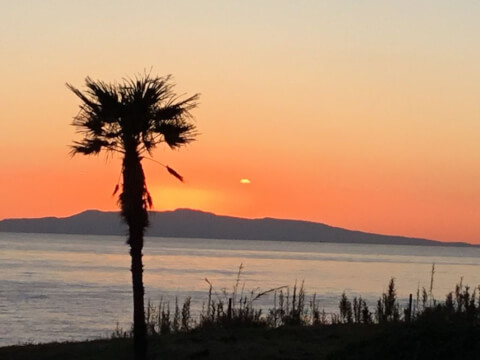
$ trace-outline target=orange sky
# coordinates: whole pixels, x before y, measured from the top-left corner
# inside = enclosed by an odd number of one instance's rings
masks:
[[[190,207],[234,216],[257,217],[265,216],[314,220],[336,226],[372,232],[480,243],[480,37],[480,3],[469,1],[301,1],[263,1],[155,2],[101,1],[66,2],[52,1],[0,4],[0,28],[2,32],[0,67],[0,218],[16,217],[65,216],[87,209],[117,210],[116,200],[110,196],[119,175],[119,159],[68,156],[68,146],[77,136],[70,122],[78,110],[78,100],[64,87],[65,81],[81,87],[86,75],[111,82],[153,67],[153,73],[174,75],[179,93],[201,93],[201,105],[194,113],[201,136],[198,141],[177,152],[161,146],[154,158],[170,165],[186,177],[186,184],[179,183],[157,164],[145,161],[148,182],[157,210]],[[251,184],[240,184],[240,178],[250,178]]]

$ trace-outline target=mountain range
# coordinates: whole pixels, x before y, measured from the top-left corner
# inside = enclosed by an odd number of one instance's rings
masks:
[[[145,235],[150,236],[196,238],[291,241],[343,243],[413,245],[472,246],[471,244],[460,242],[443,242],[432,240],[399,236],[383,235],[349,230],[309,221],[291,220],[269,218],[251,219],[216,215],[212,213],[188,209],[178,209],[173,211],[155,212],[150,212],[150,225]],[[116,235],[125,235],[127,231],[126,225],[122,223],[118,212],[107,212],[95,210],[88,210],[72,216],[61,218],[51,217],[24,219],[7,219],[0,221],[0,232],[53,233],[76,234]]]

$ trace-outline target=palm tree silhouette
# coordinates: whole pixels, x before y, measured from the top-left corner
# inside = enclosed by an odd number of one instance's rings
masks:
[[[122,83],[107,83],[100,81],[93,81],[90,77],[85,78],[86,91],[81,91],[67,83],[67,87],[81,100],[80,111],[74,118],[73,124],[84,137],[79,141],[75,141],[72,147],[72,154],[97,155],[103,150],[110,152],[119,152],[123,157],[122,168],[123,182],[122,191],[119,197],[122,218],[128,226],[128,243],[130,247],[133,293],[134,351],[136,360],[146,359],[147,345],[147,337],[145,320],[142,251],[144,232],[148,224],[148,208],[152,206],[152,201],[146,185],[145,175],[142,166],[143,153],[150,153],[159,144],[164,142],[171,148],[177,148],[194,140],[196,133],[190,111],[197,106],[198,94],[182,99],[175,94],[170,76],[160,77],[146,74],[132,79],[123,79]],[[184,180],[177,172],[166,166],[169,173],[181,180]]]

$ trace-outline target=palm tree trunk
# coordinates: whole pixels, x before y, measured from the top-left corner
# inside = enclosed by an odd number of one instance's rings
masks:
[[[133,307],[134,339],[134,346],[135,360],[146,360],[147,343],[147,339],[145,319],[144,299],[143,270],[142,256],[143,230],[129,228],[129,234],[130,250],[133,293]]]
[[[128,244],[130,245],[131,265],[133,293],[133,315],[134,347],[135,360],[145,360],[147,352],[147,336],[145,320],[144,299],[143,272],[142,254],[144,229],[148,226],[148,215],[144,199],[145,193],[145,180],[140,158],[135,148],[134,150],[126,151],[123,163],[123,191],[120,197],[121,202],[122,214],[129,228]]]

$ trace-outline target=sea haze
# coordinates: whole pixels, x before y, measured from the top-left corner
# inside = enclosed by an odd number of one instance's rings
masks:
[[[327,312],[337,312],[339,297],[344,290],[348,296],[363,295],[373,312],[375,304],[391,277],[395,277],[401,302],[405,302],[409,294],[424,286],[429,289],[432,264],[435,263],[434,296],[442,300],[461,278],[472,287],[480,284],[480,247],[410,246],[367,244],[347,244],[277,241],[256,241],[211,239],[147,237],[144,254],[146,295],[155,305],[162,298],[173,304],[176,295],[181,303],[186,296],[192,296],[193,312],[198,315],[207,296],[208,288],[206,278],[213,284],[215,293],[222,297],[223,288],[230,293],[234,284],[240,264],[244,264],[240,282],[246,293],[251,290],[260,291],[304,281],[307,295],[316,292],[322,308]],[[67,340],[77,340],[107,336],[114,330],[117,322],[125,329],[130,328],[132,300],[128,250],[124,236],[0,233],[0,345]],[[264,297],[255,303],[260,307],[266,308],[273,303],[272,297]]]

